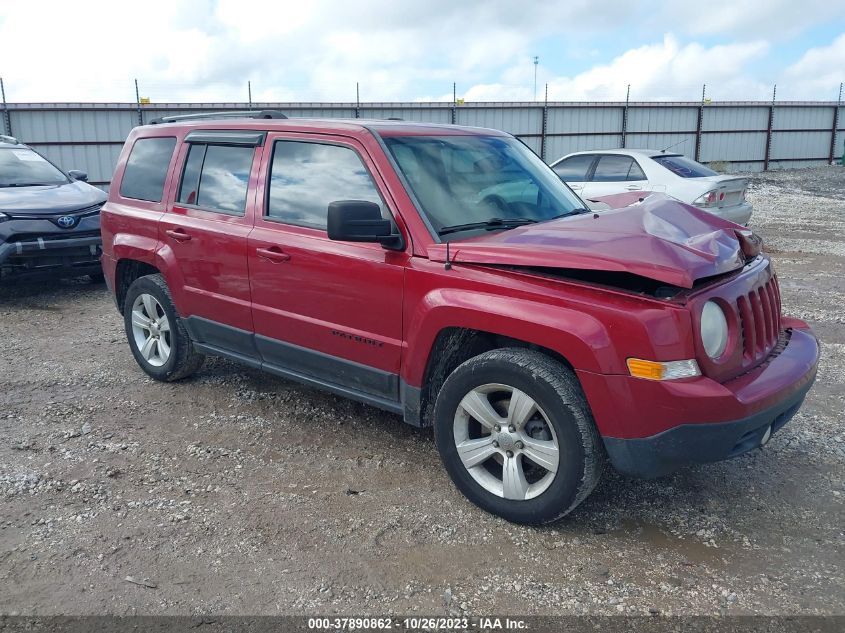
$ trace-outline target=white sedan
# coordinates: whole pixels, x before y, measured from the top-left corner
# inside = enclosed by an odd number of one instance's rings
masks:
[[[705,166],[680,154],[656,150],[617,149],[580,152],[570,154],[552,163],[551,167],[583,200],[589,200],[602,196],[638,190],[661,192],[723,218],[741,225],[748,225],[753,208],[745,198],[748,179],[719,174]]]

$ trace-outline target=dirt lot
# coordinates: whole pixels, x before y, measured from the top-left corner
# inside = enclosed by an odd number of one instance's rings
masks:
[[[219,360],[209,361],[197,377],[178,384],[155,384],[136,367],[125,342],[121,321],[105,289],[83,280],[0,290],[0,614],[114,614],[441,613],[666,613],[845,613],[845,311],[845,168],[821,168],[754,177],[755,226],[774,254],[787,313],[810,321],[824,343],[819,379],[800,414],[762,450],[729,462],[690,469],[651,483],[610,474],[587,502],[562,523],[546,528],[521,528],[481,512],[458,495],[440,466],[431,435],[402,425],[398,417]]]

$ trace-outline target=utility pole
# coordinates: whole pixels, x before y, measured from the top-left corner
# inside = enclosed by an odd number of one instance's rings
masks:
[[[534,55],[533,59],[534,69],[534,101],[537,101],[537,73],[539,61],[539,57]]]

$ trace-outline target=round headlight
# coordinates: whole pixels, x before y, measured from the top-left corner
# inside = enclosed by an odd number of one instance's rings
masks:
[[[728,340],[728,329],[727,320],[723,310],[715,301],[708,301],[704,306],[701,317],[701,338],[705,351],[711,358],[715,359],[721,356],[724,352],[726,348]]]

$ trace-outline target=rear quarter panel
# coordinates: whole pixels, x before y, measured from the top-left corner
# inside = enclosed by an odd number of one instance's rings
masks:
[[[135,128],[130,134],[122,150],[112,178],[108,199],[101,210],[101,229],[103,244],[103,268],[111,289],[116,290],[115,279],[117,264],[124,259],[137,260],[153,266],[160,270],[167,281],[178,309],[180,304],[181,285],[177,268],[159,253],[160,244],[158,226],[159,220],[163,214],[170,191],[177,179],[175,167],[179,148],[184,132],[175,129],[163,128],[142,133],[143,128]],[[155,202],[125,198],[119,194],[127,161],[135,141],[143,137],[177,137],[177,144],[170,161],[161,201]]]

